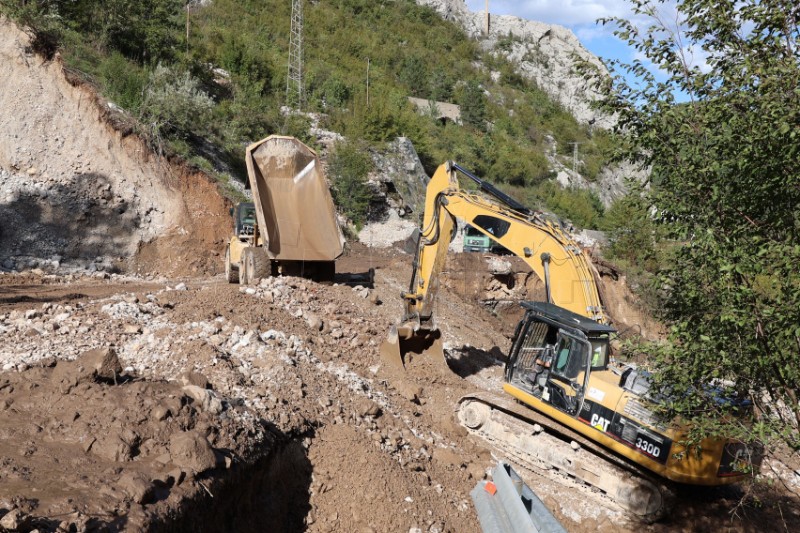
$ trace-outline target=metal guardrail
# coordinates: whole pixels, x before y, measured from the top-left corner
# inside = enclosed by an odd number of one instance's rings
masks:
[[[528,486],[522,480],[516,472],[507,464],[500,461],[492,473],[493,481],[480,481],[470,494],[475,505],[483,533],[566,533],[566,531]]]

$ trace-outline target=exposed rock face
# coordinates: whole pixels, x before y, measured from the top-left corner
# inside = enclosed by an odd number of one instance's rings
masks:
[[[549,143],[549,147],[545,154],[551,166],[556,175],[556,179],[561,186],[567,188],[588,189],[595,194],[606,208],[610,207],[613,202],[628,193],[627,180],[633,180],[640,183],[644,183],[649,175],[649,171],[642,169],[638,164],[630,162],[617,163],[604,167],[594,181],[589,181],[582,175],[569,168],[557,157],[555,140],[551,135],[545,139]]]
[[[486,48],[495,50],[517,64],[519,72],[533,81],[574,115],[579,122],[588,123],[593,120],[597,127],[610,127],[613,123],[613,118],[591,109],[591,102],[600,96],[576,70],[577,63],[585,62],[597,69],[599,76],[608,76],[608,71],[599,59],[584,48],[572,31],[562,26],[526,20],[506,15],[491,15],[490,34],[485,36],[485,13],[470,12],[463,0],[417,0],[418,4],[430,6],[446,19],[459,23],[469,36],[480,39]],[[501,39],[505,42],[503,49],[495,47]]]
[[[228,233],[227,205],[207,178],[170,166],[165,159],[152,154],[142,140],[133,134],[127,117],[115,104],[105,101],[67,72],[58,57],[48,62],[31,52],[30,37],[5,18],[0,17],[0,78],[4,79],[0,98],[0,271],[40,268],[46,271],[70,267],[113,272],[118,269],[171,271],[187,269],[193,272],[218,269],[222,262],[212,256]],[[180,242],[191,243],[185,254],[175,249]],[[209,253],[199,253],[205,245]]]
[[[408,138],[400,137],[388,145],[386,150],[371,152],[376,171],[370,174],[368,182],[373,192],[371,221],[359,232],[359,240],[369,246],[386,247],[408,238],[421,221],[424,209],[425,191],[429,179],[412,143]]]
[[[407,137],[400,137],[388,145],[385,151],[371,153],[376,171],[369,176],[370,181],[379,184],[389,198],[389,204],[397,210],[400,215],[414,220],[421,219],[424,209],[425,189],[429,180],[412,142]]]

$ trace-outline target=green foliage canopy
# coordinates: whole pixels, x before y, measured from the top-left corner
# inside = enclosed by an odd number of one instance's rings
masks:
[[[478,129],[484,129],[484,123],[486,115],[486,99],[483,90],[477,81],[473,79],[468,82],[462,92],[460,103],[461,105],[461,117],[464,123],[468,124]]]
[[[657,355],[657,382],[672,395],[671,413],[694,423],[695,435],[723,434],[766,440],[777,438],[799,450],[800,386],[800,125],[800,6],[793,0],[681,0],[677,5],[679,28],[660,17],[669,2],[632,0],[633,11],[651,22],[643,27],[617,19],[617,35],[631,44],[661,72],[657,78],[640,61],[626,67],[635,83],[618,77],[605,106],[620,117],[619,130],[629,140],[625,154],[652,168],[651,201],[681,247],[663,278],[666,297],[665,313],[671,324],[671,344]],[[759,416],[752,426],[743,425],[732,415],[733,404],[719,401],[720,397],[750,396]],[[706,58],[703,66],[690,64],[692,56]],[[708,393],[710,383],[719,394]]]
[[[367,151],[353,143],[340,142],[335,145],[334,151],[330,158],[329,173],[332,183],[331,191],[336,203],[344,214],[359,228],[363,225],[367,218],[372,194],[366,183],[367,176],[373,167],[373,163]]]
[[[151,74],[144,98],[142,120],[154,135],[159,137],[165,132],[182,139],[192,135],[202,135],[206,132],[202,129],[207,123],[213,107],[213,101],[201,88],[198,81],[187,72],[179,75],[170,69],[159,64]]]

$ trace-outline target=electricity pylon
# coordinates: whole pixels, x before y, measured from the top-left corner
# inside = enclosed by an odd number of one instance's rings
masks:
[[[302,110],[305,102],[303,75],[303,0],[292,0],[291,24],[290,35],[288,69],[286,95],[286,104],[291,108]]]

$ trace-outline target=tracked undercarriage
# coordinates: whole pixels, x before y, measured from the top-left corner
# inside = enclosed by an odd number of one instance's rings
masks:
[[[459,421],[470,433],[481,437],[510,461],[530,470],[538,471],[554,469],[564,475],[578,480],[600,491],[628,511],[643,521],[650,522],[657,520],[669,511],[674,498],[671,486],[645,473],[593,443],[577,433],[554,422],[545,416],[515,401],[487,393],[464,396],[460,401],[456,411]]]

